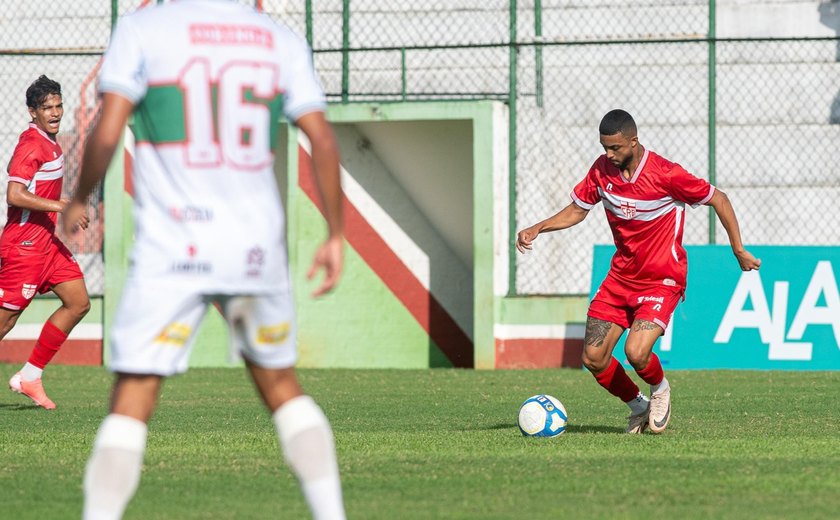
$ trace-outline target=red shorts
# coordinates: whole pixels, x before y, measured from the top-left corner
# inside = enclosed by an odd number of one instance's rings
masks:
[[[54,285],[84,277],[72,254],[65,245],[56,239],[52,241],[46,252],[33,253],[27,252],[22,253],[20,249],[15,248],[7,250],[0,259],[0,306],[12,310],[21,310],[27,307],[36,293],[44,293],[52,289]]]
[[[684,295],[684,288],[657,284],[633,284],[619,280],[610,273],[602,283],[591,302],[587,316],[617,324],[626,329],[636,320],[645,320],[655,323],[665,330],[676,307]]]

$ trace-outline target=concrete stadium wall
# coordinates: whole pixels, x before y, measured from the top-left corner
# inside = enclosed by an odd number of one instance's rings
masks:
[[[285,134],[285,154],[278,158],[278,177],[287,208],[289,249],[298,314],[300,366],[410,368],[445,366],[495,368],[494,324],[497,320],[500,298],[507,293],[507,119],[503,104],[490,102],[334,106],[328,111],[341,145],[347,244],[345,272],[337,291],[317,300],[308,296],[315,283],[304,278],[315,252],[325,235],[306,144],[293,129]],[[128,163],[116,159],[106,180],[106,204],[110,211],[107,232],[123,239],[107,244],[106,329],[114,316],[126,270],[131,226],[130,170],[123,171]],[[210,308],[201,327],[191,366],[222,366],[240,363],[228,353],[226,327],[216,308]],[[130,133],[126,141],[126,154],[132,155]]]
[[[840,160],[840,149],[830,145],[840,139],[839,56],[835,40],[795,44],[752,44],[720,41],[717,45],[716,182],[733,200],[748,244],[832,244],[840,242],[840,228],[810,225],[823,219],[823,210],[840,196],[840,176],[832,166]],[[602,114],[616,107],[626,108],[637,118],[642,143],[702,177],[708,176],[708,46],[704,43],[688,44],[664,42],[644,45],[593,45],[543,47],[545,104],[539,108],[528,95],[535,92],[533,51],[519,54],[521,90],[519,120],[516,219],[518,229],[541,220],[569,203],[569,192],[601,152],[596,128]],[[616,40],[642,35],[654,39],[704,37],[708,23],[700,11],[692,17],[692,5],[704,13],[707,2],[575,2],[579,9],[552,9],[543,14],[544,41],[575,38]],[[536,253],[517,257],[516,289],[519,294],[585,294],[591,277],[576,266],[591,266],[593,245],[612,241],[600,208],[575,230],[541,238]],[[774,37],[836,37],[840,28],[840,3],[812,1],[732,1],[717,2],[717,36],[721,38]],[[708,212],[694,210],[687,213],[685,238],[688,244],[708,244]],[[715,243],[727,244],[726,233],[718,226]],[[526,22],[519,30],[525,40],[534,30]],[[682,27],[674,16],[677,9],[685,13]]]
[[[480,102],[333,106],[328,112],[341,142],[349,264],[341,288],[327,298],[312,301],[306,291],[313,284],[302,277],[323,234],[305,153],[298,153],[297,182],[305,196],[289,202],[292,255],[300,317],[301,366],[458,367],[494,368],[493,325],[497,315],[497,299],[506,292],[506,234],[507,164],[504,137],[507,131],[505,113],[500,103]]]
[[[605,111],[621,105],[638,117],[644,143],[702,176],[708,170],[707,129],[707,47],[703,44],[678,45],[666,42],[641,46],[544,47],[545,83],[557,92],[542,108],[535,105],[534,52],[529,47],[521,50],[516,221],[519,228],[540,219],[568,202],[568,192],[599,153],[596,124]],[[811,226],[840,195],[840,178],[833,167],[840,159],[837,146],[804,153],[804,142],[837,142],[840,130],[840,54],[834,41],[810,43],[805,52],[790,56],[778,54],[774,46],[761,55],[735,43],[718,43],[718,89],[727,96],[718,106],[717,180],[735,202],[741,220],[762,223],[747,236],[750,243],[804,242],[821,245],[840,242],[835,226]],[[399,157],[407,153],[384,127],[358,121],[338,127],[344,148],[362,146],[346,158],[360,179],[368,167],[389,180],[381,185],[368,183],[370,190],[414,204],[388,207],[413,225],[408,236],[434,251],[450,268],[431,277],[439,302],[480,353],[490,341],[493,355],[478,355],[484,366],[513,367],[569,365],[581,343],[593,244],[611,242],[603,216],[597,211],[573,232],[547,237],[538,247],[539,255],[517,256],[515,292],[526,294],[563,294],[567,297],[500,297],[493,272],[493,297],[472,309],[491,308],[493,333],[486,335],[486,318],[477,318],[463,303],[470,284],[476,293],[485,282],[463,275],[477,259],[464,238],[466,226],[446,226],[447,217],[462,223],[467,218],[426,191],[415,163],[404,165]],[[508,1],[448,1],[445,9],[402,0],[353,4],[352,47],[507,42]],[[542,1],[544,40],[648,38],[695,38],[707,33],[706,0],[655,0],[629,3],[618,0],[577,0],[572,2]],[[67,114],[62,130],[68,148],[79,139],[80,123],[93,109],[91,78],[98,56],[26,56],[4,56],[0,76],[0,152],[7,160],[28,118],[23,103],[24,88],[41,72],[63,81]],[[110,26],[110,1],[87,7],[40,0],[3,5],[0,20],[0,49],[103,48]],[[815,0],[721,0],[717,2],[717,36],[723,38],[764,37],[832,37],[840,33],[839,3]],[[471,52],[467,50],[424,51],[411,57],[406,81],[418,92],[507,91],[507,48]],[[351,84],[397,92],[401,83],[399,53],[383,52],[351,57]],[[395,317],[386,325],[425,344],[425,355],[398,353],[381,361],[395,365],[446,364],[444,355],[415,318],[405,318],[403,326]],[[316,1],[315,47],[337,49],[341,43],[341,0]],[[358,287],[368,288],[374,302],[394,297],[361,256],[349,253],[348,261],[359,274]],[[336,356],[313,340],[302,362],[338,366],[369,363],[355,350]],[[303,33],[303,2],[264,0],[263,8]],[[316,63],[328,92],[341,91],[340,54],[316,55]],[[689,244],[706,242],[706,213],[691,212],[685,233]],[[117,215],[107,230],[112,255],[120,252],[129,229]],[[228,364],[227,354],[213,347],[195,352],[193,364]],[[534,36],[529,4],[520,3],[518,38],[527,42]],[[211,344],[224,330],[219,317],[211,314],[202,329],[202,344]],[[304,231],[318,232],[316,206],[303,204],[298,210]],[[755,143],[744,135],[757,135],[774,144],[773,157],[754,155]],[[103,286],[105,325],[119,289]],[[545,277],[545,273],[556,266],[564,273],[583,265],[587,275]],[[63,29],[43,34],[45,12]],[[344,309],[330,308],[331,313],[352,315],[361,308],[350,302]],[[396,310],[387,314],[390,303],[373,305],[391,317],[406,310],[391,302]],[[821,102],[799,94],[817,88],[826,95]],[[777,157],[791,157],[797,166],[778,168]],[[498,240],[494,254],[505,256],[509,242]],[[139,1],[120,1],[121,11],[139,5]],[[500,226],[492,216],[487,225],[474,218],[472,225]],[[614,85],[617,78],[630,78],[616,87],[598,90],[603,85]],[[783,114],[785,125],[769,118],[768,114]],[[767,189],[767,183],[786,186],[786,190]],[[307,261],[303,245],[297,262]],[[0,182],[0,201],[4,200],[5,183]],[[463,193],[462,186],[442,195]],[[286,161],[297,164],[296,151]],[[506,221],[497,232],[506,235]]]

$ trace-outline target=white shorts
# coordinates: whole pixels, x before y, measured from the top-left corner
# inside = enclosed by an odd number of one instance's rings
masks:
[[[111,356],[108,367],[112,372],[168,376],[186,372],[196,333],[210,304],[217,305],[228,324],[230,332],[229,347],[233,357],[242,356],[258,366],[266,368],[287,368],[293,366],[297,359],[295,315],[291,293],[248,295],[215,295],[175,288],[170,284],[132,279],[126,283],[111,335]]]

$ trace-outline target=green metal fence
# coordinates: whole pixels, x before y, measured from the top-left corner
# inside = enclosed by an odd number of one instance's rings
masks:
[[[334,103],[498,99],[509,106],[511,193],[510,242],[516,230],[552,214],[569,202],[568,193],[600,153],[596,125],[607,110],[621,106],[636,116],[643,144],[723,188],[734,202],[746,242],[766,244],[838,244],[840,228],[826,217],[840,195],[838,140],[840,136],[840,6],[836,0],[769,0],[750,2],[735,0],[460,0],[416,2],[405,0],[242,0],[307,36],[329,100]],[[81,144],[95,112],[91,78],[107,38],[112,17],[155,1],[77,0],[64,7],[51,5],[57,22],[44,31],[42,2],[0,6],[2,62],[0,113],[6,123],[0,131],[0,152],[7,157],[27,119],[22,99],[24,87],[42,71],[65,83],[65,105],[81,119],[65,128],[68,149]],[[592,245],[612,241],[600,208],[576,229],[539,238],[536,251],[523,257],[512,253],[511,291],[520,294],[578,294],[588,292]],[[726,237],[708,210],[687,211],[686,242],[726,244]],[[68,178],[78,168],[68,153]]]
[[[347,0],[331,4],[331,9],[303,11],[318,67],[333,102],[423,100],[492,98],[507,101],[510,111],[512,195],[511,241],[515,230],[553,214],[568,202],[569,191],[599,153],[596,125],[605,111],[621,106],[637,116],[642,143],[716,184],[733,199],[747,243],[778,244],[835,244],[840,242],[840,226],[824,221],[824,212],[840,194],[840,177],[833,166],[840,157],[834,144],[840,136],[838,2],[753,2],[752,10],[742,2],[701,0],[620,2],[607,0],[430,2],[420,8],[408,3]],[[518,294],[571,294],[588,292],[592,244],[612,242],[600,209],[576,229],[539,239],[538,251],[525,257],[511,253],[511,288]],[[726,236],[710,211],[688,211],[685,241],[694,244],[727,244]]]

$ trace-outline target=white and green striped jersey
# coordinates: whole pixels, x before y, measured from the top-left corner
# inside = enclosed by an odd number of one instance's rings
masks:
[[[310,49],[299,36],[253,9],[223,0],[181,0],[143,9],[119,19],[102,63],[99,79],[99,92],[119,94],[136,104],[131,128],[135,138],[133,175],[136,235],[132,259],[132,276],[165,278],[175,284],[219,293],[260,293],[289,289],[283,213],[273,167],[282,115],[293,121],[309,112],[325,110],[324,94],[313,70]]]

